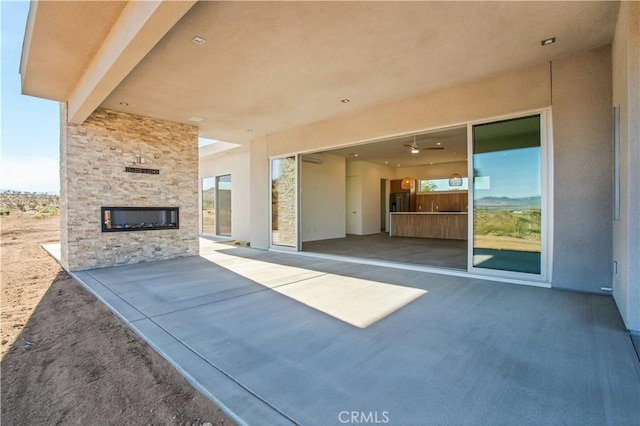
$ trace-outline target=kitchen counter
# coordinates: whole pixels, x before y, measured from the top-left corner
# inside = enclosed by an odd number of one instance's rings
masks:
[[[468,212],[390,212],[390,236],[449,239],[466,240],[468,233],[468,224],[467,222]]]

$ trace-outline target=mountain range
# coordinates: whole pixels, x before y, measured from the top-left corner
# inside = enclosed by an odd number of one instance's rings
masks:
[[[541,205],[541,196],[533,196],[531,197],[514,198],[504,197],[485,197],[475,200],[475,208],[501,209],[540,209]]]

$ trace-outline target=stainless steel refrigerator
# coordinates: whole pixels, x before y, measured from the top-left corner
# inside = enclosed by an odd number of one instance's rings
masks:
[[[390,203],[389,207],[391,212],[410,212],[410,193],[391,193],[390,196]]]

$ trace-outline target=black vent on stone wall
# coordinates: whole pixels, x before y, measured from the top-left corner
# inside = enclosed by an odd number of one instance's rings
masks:
[[[159,169],[140,168],[132,167],[125,167],[125,172],[133,173],[146,174],[151,174],[158,175],[159,173]]]

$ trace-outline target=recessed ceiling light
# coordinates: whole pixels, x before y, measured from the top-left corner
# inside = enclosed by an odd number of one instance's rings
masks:
[[[188,120],[194,122],[202,122],[203,120],[204,119],[196,116],[193,116],[188,119]]]
[[[541,45],[544,46],[550,45],[555,43],[556,42],[556,38],[554,37],[550,37],[552,38],[548,38],[541,41]]]
[[[400,164],[397,164],[397,167],[400,167]]]
[[[343,99],[339,102],[345,103],[345,104],[350,102],[350,99],[344,98],[346,99]]]
[[[126,102],[120,102],[120,105],[123,106],[127,106],[130,104]]]
[[[206,41],[207,40],[202,37],[198,36],[194,36],[191,40],[194,44],[201,45],[205,43]]]
[[[428,164],[432,165],[435,163],[431,162]]]
[[[390,162],[386,161],[383,163],[387,164]]]

